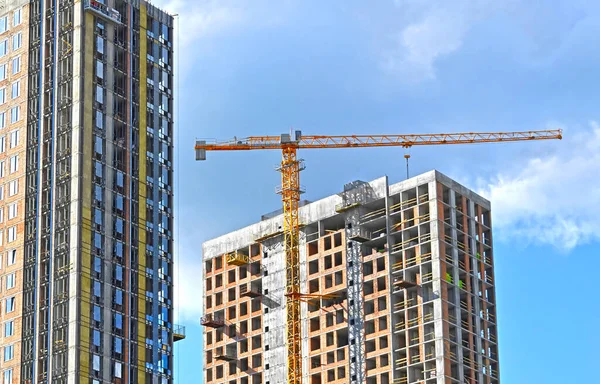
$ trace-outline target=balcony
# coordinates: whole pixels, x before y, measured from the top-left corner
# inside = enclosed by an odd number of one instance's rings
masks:
[[[84,0],[84,9],[90,11],[103,18],[114,22],[121,23],[121,17],[120,13],[116,10],[107,6],[106,5],[94,0]]]
[[[228,254],[226,257],[226,261],[228,265],[242,266],[243,265],[248,264],[250,260],[249,256],[240,252],[235,252]]]
[[[174,342],[180,341],[186,338],[185,331],[185,326],[179,325],[174,325],[173,334],[173,338]]]
[[[219,328],[224,326],[225,324],[224,319],[216,317],[214,317],[211,315],[206,315],[201,318],[201,325],[214,328]]]
[[[240,287],[240,297],[247,297],[254,298],[262,296],[262,288],[260,285],[251,283],[249,284],[245,284],[241,286]]]

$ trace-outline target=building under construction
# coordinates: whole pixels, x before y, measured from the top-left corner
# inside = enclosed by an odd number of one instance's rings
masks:
[[[499,373],[490,202],[435,170],[392,185],[384,177],[370,182],[356,181],[345,185],[341,193],[301,206],[298,216],[301,224],[300,253],[301,292],[307,296],[301,305],[303,383],[433,384],[460,383],[499,384]],[[204,273],[204,380],[208,383],[251,384],[277,384],[286,382],[286,272],[282,214],[276,213],[264,216],[258,223],[203,243]]]

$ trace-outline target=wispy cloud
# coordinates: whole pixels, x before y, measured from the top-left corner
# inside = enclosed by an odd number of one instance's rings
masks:
[[[596,122],[590,122],[590,128],[576,133],[567,130],[566,139],[558,146],[559,150],[546,156],[531,159],[520,167],[499,174],[487,180],[479,180],[480,193],[492,202],[494,226],[501,240],[508,240],[520,243],[548,244],[566,252],[579,245],[600,240],[600,180],[599,176],[600,156],[600,125]]]
[[[435,0],[430,1],[410,0],[395,0],[394,4],[400,13],[393,35],[392,43],[383,56],[383,67],[390,72],[398,74],[408,81],[417,82],[434,79],[436,75],[436,62],[440,59],[459,51],[469,33],[477,24],[498,14],[504,14],[531,44],[532,52],[536,57],[549,55],[556,51],[577,23],[586,17],[597,13],[597,7],[589,5],[584,1],[575,0],[569,1],[556,1],[551,8],[548,4],[521,0],[505,0],[501,1],[483,0],[457,0],[453,1]]]
[[[236,1],[231,1],[227,2],[212,0],[159,0],[154,3],[172,14],[177,14],[180,20],[180,41],[182,50],[188,47],[195,41],[224,31],[242,22],[245,17],[245,9]]]

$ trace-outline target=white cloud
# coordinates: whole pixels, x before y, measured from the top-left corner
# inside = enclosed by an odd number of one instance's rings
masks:
[[[244,18],[244,9],[236,2],[226,2],[211,0],[161,0],[153,2],[158,6],[164,9],[170,13],[179,15],[180,29],[181,48],[189,47],[194,41],[226,30],[240,23]]]
[[[495,2],[484,0],[431,1],[427,2],[415,0],[396,0],[394,3],[409,20],[404,23],[394,39],[395,47],[385,55],[384,67],[391,71],[410,76],[405,77],[417,82],[426,79],[433,79],[435,75],[434,64],[436,60],[457,50],[462,46],[463,40],[473,24],[495,11],[497,7]]]
[[[501,240],[519,243],[549,244],[561,250],[567,251],[579,245],[600,240],[600,177],[600,124],[591,121],[589,129],[575,133],[566,131],[565,138],[556,151],[545,156],[531,159],[517,168],[499,174],[488,180],[479,180],[480,193],[492,202],[493,224]]]
[[[522,0],[455,0],[451,1],[441,0],[424,1],[420,0],[394,0],[394,4],[400,13],[394,27],[392,46],[384,55],[383,66],[390,72],[399,74],[405,81],[412,82],[434,79],[436,75],[435,67],[436,61],[459,50],[468,34],[476,24],[502,13],[531,44],[531,56],[546,57],[556,52],[563,42],[578,23],[586,18],[597,17],[599,7],[589,4],[584,0],[554,1],[551,5],[544,2],[533,2]]]

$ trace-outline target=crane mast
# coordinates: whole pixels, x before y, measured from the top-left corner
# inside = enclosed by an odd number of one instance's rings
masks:
[[[538,131],[459,133],[386,135],[344,135],[330,136],[322,135],[302,136],[300,131],[295,131],[294,140],[288,133],[277,136],[252,136],[245,138],[211,142],[199,140],[195,144],[196,160],[206,160],[206,151],[226,151],[278,149],[282,151],[281,165],[278,169],[281,173],[281,186],[276,190],[281,195],[283,207],[283,231],[286,260],[286,301],[287,321],[286,325],[287,341],[287,384],[302,384],[302,363],[300,302],[320,295],[301,294],[300,286],[299,235],[300,231],[299,212],[300,195],[303,191],[300,185],[300,173],[304,168],[303,161],[297,158],[297,149],[380,147],[398,147],[409,148],[413,146],[463,144],[562,139],[562,130],[536,130]]]

